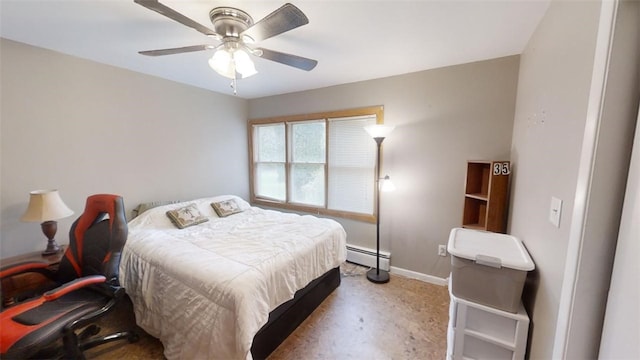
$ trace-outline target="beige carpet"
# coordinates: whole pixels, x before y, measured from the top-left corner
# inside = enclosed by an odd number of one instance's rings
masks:
[[[368,281],[364,275],[367,268],[347,263],[342,266],[342,283],[285,341],[269,358],[270,360],[303,359],[444,359],[446,352],[446,336],[448,317],[449,298],[447,288],[393,275],[388,284],[375,284]],[[162,344],[139,328],[140,341],[132,344],[122,341],[104,345],[86,352],[87,359],[164,359]],[[104,334],[110,329],[135,326],[131,303],[127,299],[102,321]]]

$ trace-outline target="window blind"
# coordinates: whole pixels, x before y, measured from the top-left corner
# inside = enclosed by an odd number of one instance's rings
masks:
[[[376,116],[367,116],[336,118],[329,120],[328,163],[328,209],[341,210],[369,214],[373,214],[374,199],[376,148],[375,143],[363,128],[376,123]]]

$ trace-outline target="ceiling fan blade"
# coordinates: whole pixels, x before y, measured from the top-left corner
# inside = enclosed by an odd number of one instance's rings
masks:
[[[318,61],[298,56],[284,53],[262,48],[256,48],[255,50],[263,52],[260,57],[273,61],[294,67],[299,69],[309,71],[316,67]]]
[[[289,3],[286,3],[281,7],[265,17],[253,25],[242,33],[241,36],[248,36],[256,42],[264,40],[309,23],[309,20],[303,12],[295,6]]]
[[[189,18],[162,4],[157,0],[134,0],[134,2],[139,4],[149,9],[157,12],[167,17],[184,25],[192,28],[203,34],[218,37],[219,35],[212,30],[194,21]]]
[[[184,47],[163,49],[155,50],[143,51],[139,51],[139,54],[150,56],[159,56],[176,54],[190,52],[200,51],[207,50],[215,48],[214,46],[208,45],[195,45],[193,46],[188,46]]]

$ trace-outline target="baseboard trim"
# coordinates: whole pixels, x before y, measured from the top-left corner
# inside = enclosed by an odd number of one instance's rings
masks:
[[[448,278],[442,278],[413,271],[397,267],[391,266],[389,271],[393,274],[396,274],[436,285],[444,286],[448,286]]]

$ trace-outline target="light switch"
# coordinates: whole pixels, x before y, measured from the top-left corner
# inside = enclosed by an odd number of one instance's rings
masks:
[[[562,200],[558,199],[559,198],[552,197],[551,199],[551,203],[549,217],[549,221],[557,227],[559,228],[560,222],[562,204]]]

